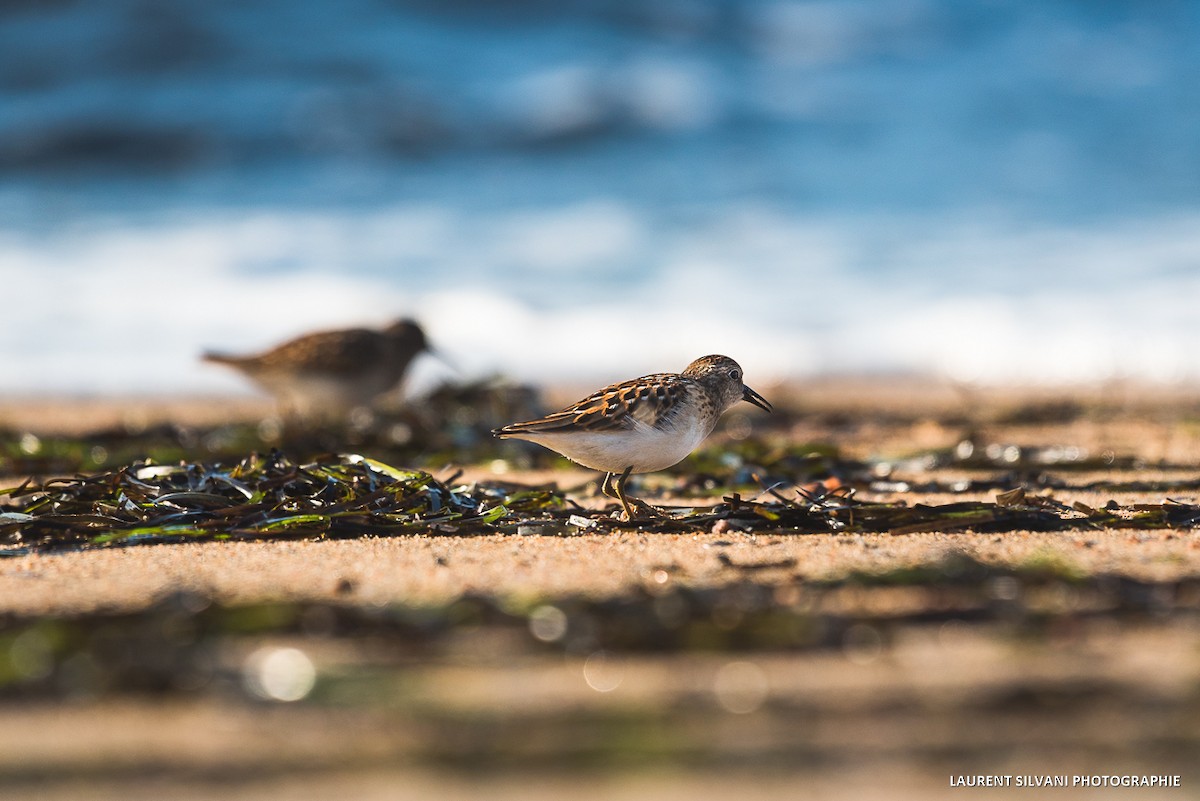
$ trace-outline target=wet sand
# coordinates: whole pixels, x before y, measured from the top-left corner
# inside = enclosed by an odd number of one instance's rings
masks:
[[[722,587],[751,576],[758,585],[785,586],[806,581],[836,581],[857,572],[880,573],[943,561],[948,555],[964,555],[991,566],[1014,567],[1049,561],[1074,574],[1123,576],[1153,583],[1200,577],[1200,531],[1149,531],[1115,529],[1106,531],[1049,532],[876,534],[854,535],[647,534],[634,532],[573,536],[402,537],[328,541],[181,543],[33,554],[0,560],[0,611],[24,616],[141,609],[172,592],[194,592],[227,604],[317,601],[344,604],[437,606],[464,595],[484,595],[528,601],[576,596],[598,599],[671,583],[694,588]]]

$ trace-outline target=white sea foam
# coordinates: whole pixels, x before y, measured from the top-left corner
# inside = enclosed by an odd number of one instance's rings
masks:
[[[402,313],[416,316],[464,377],[504,372],[526,380],[610,380],[639,372],[678,369],[696,356],[719,351],[737,358],[758,381],[825,372],[916,371],[958,380],[1051,382],[1100,380],[1115,376],[1168,380],[1200,379],[1200,327],[1195,324],[1200,285],[1200,213],[1082,225],[1021,224],[978,218],[814,218],[759,205],[737,206],[685,225],[613,201],[599,200],[562,208],[471,213],[451,208],[401,206],[364,214],[273,211],[250,215],[84,228],[52,238],[0,232],[0,283],[6,290],[0,323],[1,393],[245,391],[242,380],[196,359],[204,349],[252,350],[314,328],[386,321]],[[429,361],[419,369],[418,385],[446,371]]]

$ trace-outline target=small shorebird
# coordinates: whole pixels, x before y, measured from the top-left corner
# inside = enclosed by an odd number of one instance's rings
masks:
[[[531,441],[555,451],[585,467],[606,472],[601,491],[621,501],[625,521],[633,518],[633,510],[624,488],[630,474],[660,471],[684,459],[712,432],[721,414],[741,399],[770,412],[773,408],[761,395],[743,384],[743,371],[735,361],[726,356],[710,355],[693,361],[682,373],[653,374],[608,386],[562,410],[536,420],[514,423],[492,431],[499,438],[515,438]]]
[[[351,409],[369,404],[374,398],[398,385],[415,356],[430,349],[422,329],[410,320],[400,320],[380,330],[358,328],[310,333],[291,340],[259,354],[239,356],[210,352],[203,354],[203,360],[233,367],[276,397],[279,402],[302,415],[316,413],[343,414]]]

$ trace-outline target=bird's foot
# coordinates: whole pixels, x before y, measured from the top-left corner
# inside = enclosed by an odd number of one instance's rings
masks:
[[[661,510],[643,501],[634,499],[628,499],[627,503],[627,507],[615,513],[619,521],[624,522],[630,522],[641,519],[648,520],[658,519],[663,517],[665,513]]]

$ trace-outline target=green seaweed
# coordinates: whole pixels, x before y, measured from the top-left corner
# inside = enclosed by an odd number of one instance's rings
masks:
[[[1058,531],[1118,526],[1145,530],[1200,527],[1200,506],[1175,500],[1124,507],[1111,503],[1099,511],[1080,504],[1066,505],[1047,493],[1032,494],[1019,487],[998,493],[995,501],[967,501],[936,504],[859,500],[851,486],[828,491],[820,484],[801,486],[769,485],[750,500],[733,491],[714,506],[685,507],[622,524],[610,518],[610,510],[588,510],[570,502],[558,488],[496,483],[453,486],[419,470],[398,467],[353,453],[299,464],[276,452],[249,455],[232,465],[189,463],[169,465],[139,462],[108,472],[35,482],[28,480],[8,490],[8,502],[0,504],[0,533],[26,546],[105,545],[225,538],[246,539],[394,536],[417,533],[575,533],[626,528],[665,533],[705,531],[721,519],[736,530],[787,533],[872,533]]]

